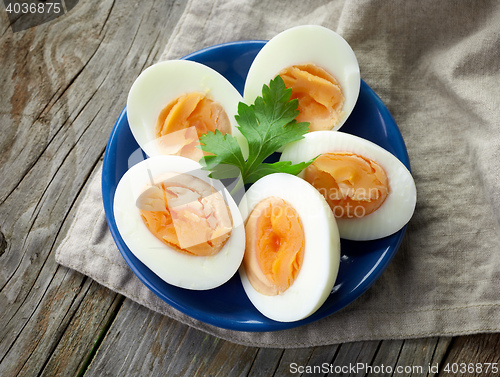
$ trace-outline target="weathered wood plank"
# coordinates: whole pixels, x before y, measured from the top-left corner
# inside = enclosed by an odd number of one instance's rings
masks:
[[[452,342],[452,337],[439,337],[436,347],[435,347],[431,362],[430,363],[431,367],[428,373],[428,377],[433,377],[438,376],[439,372],[439,365],[444,359],[449,349]],[[435,369],[437,365],[437,370]]]
[[[0,55],[0,76],[4,80],[2,84],[3,93],[0,111],[0,121],[2,125],[0,172],[0,203],[4,201],[21,182],[42,156],[50,144],[57,145],[56,139],[61,139],[60,130],[68,128],[68,117],[77,115],[96,87],[92,81],[88,81],[87,91],[80,89],[80,95],[71,99],[66,92],[82,72],[96,52],[105,35],[98,32],[106,21],[112,5],[112,1],[102,1],[93,10],[95,17],[92,24],[88,23],[89,8],[79,6],[66,16],[43,25],[13,34],[9,29],[0,40],[1,49],[11,53]],[[51,175],[46,173],[39,186],[47,186]],[[83,100],[79,107],[75,101]]]
[[[84,359],[92,347],[92,340],[86,339],[85,350],[79,347],[79,338],[67,332],[84,325],[91,338],[98,334],[114,304],[115,294],[106,290],[101,291],[108,298],[100,302],[101,320],[77,323],[88,314],[82,312],[72,321],[77,309],[96,308],[91,305],[80,305],[92,285],[89,279],[57,265],[52,254],[64,235],[60,227],[70,222],[69,212],[103,153],[110,130],[124,105],[129,87],[143,68],[157,59],[182,11],[183,2],[124,2],[118,7],[110,0],[93,4],[82,2],[67,15],[44,25],[14,34],[7,28],[0,38],[1,51],[10,51],[0,55],[0,76],[4,85],[0,105],[1,142],[0,169],[0,228],[2,243],[0,278],[0,324],[0,375],[38,375],[44,367],[58,369],[52,353],[63,352],[57,349],[59,341],[69,342],[65,355]]]
[[[86,292],[74,315],[70,315],[71,320],[68,325],[57,344],[55,349],[46,363],[40,375],[48,377],[57,376],[76,376],[81,370],[85,370],[87,359],[84,355],[92,356],[89,351],[94,349],[103,334],[108,328],[110,323],[114,318],[118,309],[123,301],[123,296],[116,294],[110,294],[109,290],[87,278],[90,283],[90,287]],[[106,312],[103,308],[107,308]]]
[[[450,338],[427,338],[423,339],[401,340],[394,340],[382,341],[370,366],[371,368],[365,376],[411,376],[434,375],[432,365],[438,365],[444,356],[450,343]]]
[[[86,376],[119,375],[123,376],[130,375],[154,375],[153,372],[159,370],[166,372],[170,365],[170,361],[178,354],[178,347],[184,340],[189,329],[179,323],[151,311],[130,300],[125,300],[123,305],[90,366],[86,372]],[[183,366],[173,364],[180,368],[188,368],[190,364],[186,362]],[[201,342],[202,338],[196,340]]]
[[[231,344],[153,312],[130,300],[126,300],[123,305],[98,352],[87,371],[85,376],[120,375],[177,376],[210,376],[247,375],[258,349]]]
[[[278,371],[280,376],[290,376],[305,375],[313,377],[320,376],[324,376],[328,374],[334,364],[333,361],[341,345],[333,345],[329,346],[314,347],[307,349],[297,349],[296,352],[304,353],[307,357],[307,361],[304,357],[297,357],[289,356],[287,359],[283,360]]]
[[[378,349],[370,366],[383,366],[393,368],[396,366],[401,349],[404,343],[404,340],[389,340],[385,341],[381,341]],[[392,376],[392,373],[385,373],[373,374],[368,374],[368,376],[378,375],[376,376]]]
[[[4,376],[23,375],[31,375],[38,373],[46,359],[46,355],[56,348],[58,340],[68,323],[78,304],[84,297],[90,286],[90,280],[86,281],[81,275],[61,268],[56,273],[53,277],[53,284],[48,287],[45,292],[45,299],[40,303],[36,303],[34,308],[20,308],[15,317],[7,323],[6,330],[11,332],[9,338],[13,337],[11,343],[6,344],[8,348],[3,350],[4,354],[0,366],[0,375]],[[75,290],[72,299],[65,299],[71,289]],[[17,327],[20,323],[24,324],[21,329]],[[37,371],[30,370],[32,368]]]
[[[232,376],[247,376],[256,357],[259,348],[252,347],[248,347],[231,343],[232,342],[222,341],[220,347],[220,348],[210,364],[205,369],[199,369],[197,375],[202,376],[215,376],[219,377]]]
[[[500,334],[480,334],[463,337],[458,337],[453,340],[447,356],[441,363],[439,369],[439,376],[447,376],[451,375],[458,376],[495,376],[500,375]],[[449,372],[445,371],[448,367]]]
[[[397,369],[399,367],[402,372],[398,373],[402,376],[421,376],[427,374],[437,346],[438,344],[438,338],[413,339],[404,341],[398,360],[396,367]]]
[[[281,358],[278,366],[274,375],[273,376],[279,377],[284,376],[288,376],[295,375],[291,373],[290,367],[292,364],[303,365],[301,366],[307,365],[308,361],[311,357],[314,351],[314,348],[297,348],[293,349],[285,349]]]
[[[332,363],[333,365],[343,367],[355,365],[359,363],[365,365],[371,365],[379,345],[379,341],[369,341],[365,342],[359,342],[345,343],[341,345],[335,358]],[[358,376],[366,374],[365,370],[360,369],[359,373],[354,371],[350,368],[342,375],[349,376]],[[327,375],[331,376],[335,376],[339,374],[334,370]]]
[[[319,373],[315,373],[313,368],[313,374],[310,376],[323,376],[327,373],[324,372],[323,364],[326,364],[329,370],[333,364],[333,361],[339,350],[340,345],[334,345],[328,346],[316,347],[313,351],[307,365],[312,367],[319,366],[321,367]]]
[[[282,356],[284,351],[282,349],[272,348],[264,349],[260,348],[253,362],[251,368],[248,375],[250,377],[254,377],[269,376],[273,375],[278,366],[280,360]]]

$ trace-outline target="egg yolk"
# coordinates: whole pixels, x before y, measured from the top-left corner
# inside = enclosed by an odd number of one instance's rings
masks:
[[[384,202],[389,192],[389,184],[387,176],[383,168],[372,160],[352,153],[326,153],[318,156],[312,164],[305,169],[304,178],[316,188],[325,198],[336,217],[345,218],[363,217],[377,210]]]
[[[175,250],[187,254],[197,256],[209,256],[217,254],[223,247],[232,232],[232,219],[228,207],[221,194],[205,181],[187,174],[183,174],[176,177],[148,187],[139,198],[137,202],[143,221],[153,235],[161,241]]]
[[[155,130],[155,135],[164,154],[177,155],[190,158],[197,161],[203,156],[203,152],[197,147],[199,144],[199,138],[210,131],[214,132],[217,128],[224,134],[231,132],[231,125],[228,117],[222,106],[218,103],[208,98],[202,93],[195,92],[182,95],[169,103],[159,114]]]
[[[297,277],[301,267],[304,255],[304,247],[305,241],[302,223],[295,209],[288,203],[282,199],[274,197],[270,197],[258,203],[251,213],[245,226],[246,238],[246,246],[243,264],[249,280],[253,287],[262,294],[271,296],[281,294],[289,288]]]
[[[282,70],[279,74],[282,78],[286,87],[292,89],[292,99],[298,98],[298,109],[300,112],[296,119],[299,122],[310,122],[309,131],[330,130],[339,122],[343,114],[344,95],[340,85],[335,77],[322,68],[314,64],[295,65]]]

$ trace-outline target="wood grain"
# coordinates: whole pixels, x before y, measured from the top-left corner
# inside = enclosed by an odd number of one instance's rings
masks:
[[[0,122],[2,129],[0,167],[0,231],[4,240],[2,246],[0,282],[1,292],[0,320],[3,325],[0,331],[0,375],[37,375],[44,367],[53,368],[51,356],[62,340],[72,342],[73,349],[64,349],[68,360],[78,352],[78,367],[92,349],[94,339],[84,343],[72,334],[64,336],[65,331],[83,325],[76,322],[75,314],[94,284],[83,276],[56,265],[53,253],[63,236],[62,227],[71,221],[71,209],[103,153],[111,128],[124,105],[129,87],[144,67],[156,61],[182,11],[183,2],[129,2],[117,8],[112,0],[92,4],[81,2],[66,16],[43,25],[15,34],[6,27],[6,18],[2,15],[0,46],[9,54],[1,53],[0,68],[4,92],[0,109]],[[95,320],[84,322],[86,336],[92,338],[99,333],[115,304],[115,294],[99,288],[106,299],[101,300]]]
[[[500,334],[478,334],[465,337],[458,337],[454,339],[446,357],[441,363],[439,376],[444,376],[452,374],[459,376],[496,376],[500,375]],[[445,370],[447,366],[453,371],[453,364],[457,364],[458,373],[447,373]],[[496,366],[496,373],[494,373],[492,365]]]
[[[99,172],[106,143],[115,120],[125,104],[130,85],[141,71],[158,59],[185,7],[185,2],[180,0],[140,2],[104,0],[99,2],[79,2],[68,14],[45,24],[17,33],[12,32],[5,12],[0,12],[0,81],[3,89],[0,104],[0,338],[0,376],[68,376],[72,375],[109,376],[297,376],[292,366],[310,367],[311,376],[338,375],[320,369],[322,365],[335,367],[359,363],[369,366],[416,366],[439,365],[439,371],[428,376],[449,376],[443,369],[449,363],[500,363],[500,334],[484,334],[450,338],[435,338],[347,343],[338,345],[291,349],[267,349],[237,345],[194,329],[147,309],[99,285],[83,275],[58,265],[53,254],[66,234],[89,180]],[[417,376],[417,370],[381,374],[367,370],[357,373],[347,372],[342,375],[385,376]]]

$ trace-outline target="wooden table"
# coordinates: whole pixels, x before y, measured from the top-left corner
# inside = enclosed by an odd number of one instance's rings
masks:
[[[212,376],[267,376],[298,375],[301,370],[307,375],[323,375],[327,373],[308,374],[306,367],[333,366],[342,367],[362,363],[372,367],[392,367],[394,374],[347,370],[343,375],[422,375],[418,369],[438,364],[442,375],[449,375],[442,370],[447,363],[500,363],[500,334],[406,340],[373,341],[300,349],[262,349],[237,345],[210,336],[155,313],[101,286],[85,276],[56,264],[54,254],[73,218],[83,190],[101,164],[107,140],[114,122],[125,104],[128,91],[133,81],[144,68],[157,61],[184,9],[184,1],[82,1],[67,14],[45,24],[15,33],[11,29],[4,8],[0,13],[1,128],[0,145],[0,356],[0,376],[108,375],[131,376],[161,375]],[[403,366],[403,373],[396,373],[396,366]]]

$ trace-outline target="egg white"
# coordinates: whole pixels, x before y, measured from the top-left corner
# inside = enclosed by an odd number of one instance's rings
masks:
[[[384,169],[389,181],[389,193],[382,205],[376,210],[370,214],[360,218],[336,218],[341,237],[350,240],[370,240],[384,237],[395,233],[408,223],[413,214],[416,204],[416,187],[412,175],[402,162],[389,152],[376,144],[356,136],[341,132],[319,131],[305,135],[304,139],[290,144],[286,146],[280,158],[281,161],[290,161],[294,163],[305,161],[327,152],[350,152],[370,159],[377,163]]]
[[[305,238],[305,246],[303,263],[297,277],[291,286],[284,292],[275,296],[266,296],[255,290],[248,279],[243,264],[239,271],[244,290],[252,303],[262,314],[271,319],[282,322],[290,322],[300,320],[314,313],[327,299],[334,285],[337,276],[340,260],[340,239],[334,216],[325,200],[314,187],[305,181],[292,175],[281,173],[275,173],[262,178],[252,185],[246,193],[239,206],[244,221],[246,221],[255,206],[261,201],[269,197],[278,197],[288,202],[297,212],[302,222]]]
[[[184,94],[195,92],[205,93],[211,99],[219,103],[225,111],[231,124],[231,134],[241,140],[241,135],[236,126],[235,116],[237,112],[238,104],[242,99],[241,95],[227,79],[212,68],[196,62],[185,60],[171,60],[161,62],[150,66],[140,74],[133,84],[129,92],[127,102],[127,117],[131,131],[138,144],[150,157],[163,154],[155,141],[155,128],[158,117],[163,108],[176,98]]]
[[[137,258],[162,279],[168,283],[185,289],[204,290],[214,288],[228,281],[236,272],[241,264],[244,253],[245,235],[240,213],[235,202],[221,183],[208,177],[208,172],[201,169],[201,164],[186,158],[177,156],[155,156],[147,159],[133,166],[123,175],[116,189],[114,200],[114,212],[117,228],[126,245]],[[162,175],[167,172],[186,173],[206,181],[222,194],[230,210],[234,227],[229,238],[220,252],[212,256],[192,256],[178,252],[157,239],[149,230],[142,219],[136,202],[146,186],[151,183],[151,179]]]
[[[351,113],[357,100],[360,89],[360,73],[357,59],[351,47],[340,35],[329,29],[318,25],[304,25],[288,29],[273,37],[259,52],[250,67],[244,89],[244,99],[246,103],[253,103],[256,97],[261,96],[263,84],[269,85],[270,80],[275,78],[282,69],[295,65],[313,63],[329,72],[337,79],[343,91],[345,99],[342,117],[332,130],[336,130],[340,128]]]

